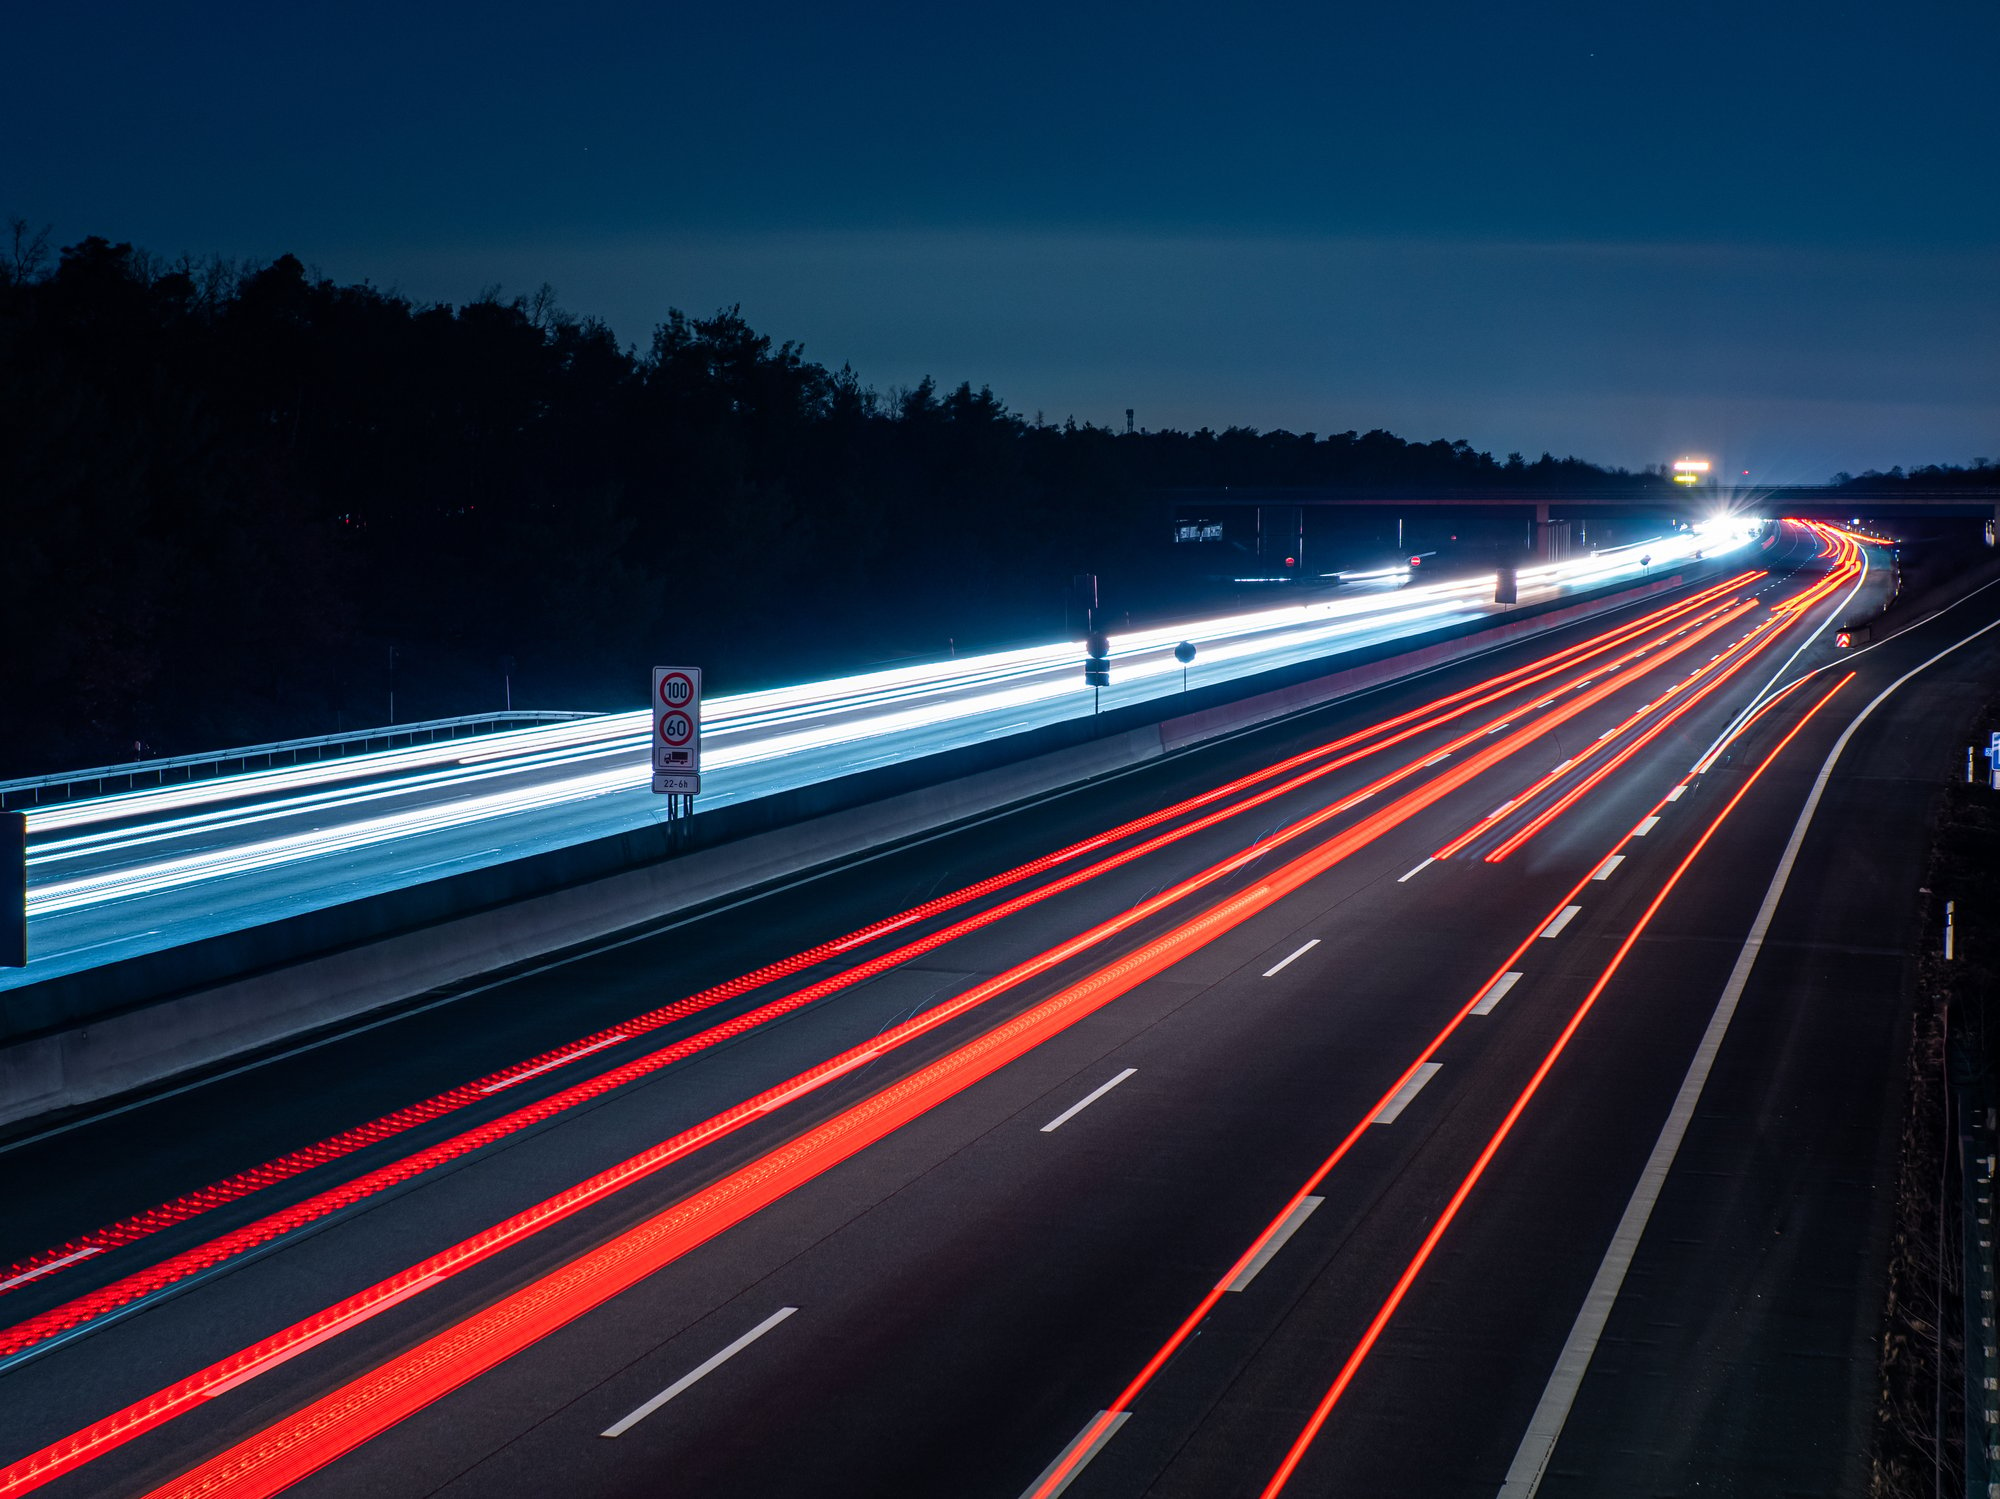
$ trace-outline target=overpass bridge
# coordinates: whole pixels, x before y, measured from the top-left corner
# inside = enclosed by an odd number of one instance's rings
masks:
[[[1306,515],[1315,511],[1371,512],[1398,517],[1399,546],[1403,512],[1444,510],[1515,511],[1523,522],[1525,543],[1542,561],[1560,561],[1572,552],[1587,522],[1623,516],[1704,517],[1723,509],[1732,513],[1834,520],[1858,517],[1964,517],[2000,523],[2000,484],[1947,487],[1886,486],[1733,486],[1708,483],[1682,487],[1644,477],[1617,485],[1512,488],[1299,486],[1179,488],[1158,491],[1180,540],[1219,539],[1226,531],[1249,530],[1251,551],[1267,563],[1282,556],[1303,557]]]

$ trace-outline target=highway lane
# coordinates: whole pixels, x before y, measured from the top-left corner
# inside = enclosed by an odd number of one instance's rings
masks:
[[[1911,951],[1918,938],[1929,816],[1939,781],[1957,772],[1960,749],[1952,733],[1989,699],[2000,676],[2000,651],[1988,642],[1959,652],[1917,677],[1857,733],[1829,782],[1702,1102],[1555,1449],[1541,1494],[1598,1494],[1612,1462],[1652,1492],[1865,1494],[1869,1481],[1851,1436],[1875,1418],[1878,1298],[1904,1100]],[[1870,686],[1917,663],[1962,628],[1950,615],[1865,663]],[[1773,1429],[1796,1434],[1782,1451],[1767,1439]],[[1810,770],[1824,751],[1818,744],[1800,763]]]
[[[488,864],[649,824],[660,810],[644,786],[646,715],[616,714],[601,718],[64,804],[31,814],[32,966],[0,975],[0,988]],[[1093,711],[1073,644],[1057,644],[723,698],[709,704],[703,808],[712,809],[873,765],[932,753]],[[1494,611],[1490,579],[1344,593],[1320,602],[1114,636],[1111,708],[1179,690],[1182,673],[1170,649],[1184,635],[1203,649],[1189,679],[1198,686],[1371,645]],[[1716,537],[1682,537],[1522,574],[1524,603],[1639,573],[1641,555],[1662,566],[1705,545],[1717,557]]]
[[[1419,881],[1428,880],[1440,882],[1428,887],[1415,882],[1399,886],[1395,878],[1401,871],[1397,864],[1411,851],[1411,847],[1389,848],[1372,848],[1359,855],[1334,878],[1317,882],[1292,900],[1309,900],[1341,887],[1339,881],[1350,876],[1359,883],[1340,898],[1347,901],[1361,901],[1370,890],[1392,902],[1427,888],[1443,889],[1447,876],[1458,872],[1448,866],[1441,866],[1417,877]],[[1420,940],[1413,953],[1407,943],[1384,948],[1367,948],[1364,939],[1378,932],[1387,933],[1387,924],[1378,923],[1373,926],[1364,921],[1355,940],[1363,942],[1365,948],[1348,955],[1345,966],[1348,971],[1366,973],[1372,976],[1393,973],[1395,964],[1406,955],[1437,961],[1439,950],[1434,942],[1427,951]],[[1482,788],[1469,788],[1453,802],[1441,805],[1418,824],[1411,825],[1427,837],[1444,838],[1469,816],[1474,817],[1491,804],[1489,791]],[[1149,1074],[1149,1069],[1142,1067],[1134,1077],[1073,1122],[1079,1127],[1092,1118],[1095,1110],[1112,1108],[1123,1101],[1129,1092],[1134,1097],[1144,1096],[1134,1092]],[[1269,983],[1286,984],[1285,974],[1299,975],[1314,971],[1312,964],[1322,958],[1333,959],[1339,956],[1331,942],[1325,942],[1307,957],[1299,959]],[[1533,892],[1534,881],[1513,876],[1506,887],[1510,908],[1521,892]],[[1167,979],[1159,981],[1163,989],[1170,991],[1176,983],[1185,982],[1185,974],[1194,971],[1192,962],[1174,971]],[[1218,1147],[1218,1170],[1227,1173],[1231,1159],[1239,1159],[1238,1153]],[[1045,1053],[1040,1051],[1019,1065],[1020,1073],[1012,1071],[1002,1076],[1025,1076]],[[1698,752],[1700,746],[1694,742],[1701,734],[1695,733],[1684,743],[1675,743],[1671,748],[1684,753]],[[1412,1008],[1406,1003],[1386,1005],[1395,1019],[1409,1018],[1405,1013]],[[1372,989],[1359,997],[1369,1004],[1381,1007],[1385,999]],[[1118,1014],[1137,1014],[1141,1007],[1135,1004],[1128,1010],[1121,1001]],[[1257,1041],[1260,1033],[1255,1027],[1245,1033],[1249,1044]],[[1248,932],[1267,919],[1268,914],[1255,919],[1242,930]],[[760,1221],[744,1227],[746,1233],[755,1233],[763,1226]],[[1266,951],[1259,954],[1259,960],[1269,958],[1264,967],[1277,960]],[[1610,727],[1620,716],[1612,712],[1603,727]],[[181,1307],[192,1308],[195,1298],[182,1299]],[[1261,1035],[1261,1044],[1268,1049],[1269,1035]],[[1132,996],[1153,993],[1153,985]],[[1353,1098],[1342,1098],[1343,1105],[1353,1105]],[[929,1129],[929,1120],[913,1128]],[[1194,1009],[1207,1013],[1207,1007],[1195,1004]],[[1344,929],[1356,923],[1344,920],[1341,924]],[[1056,1050],[1045,1049],[1047,1056],[1056,1056]],[[1333,1017],[1323,1014],[1320,1019],[1330,1022]],[[1276,954],[1281,957],[1292,948],[1286,948]],[[612,1107],[608,1106],[598,1113],[609,1113]],[[1546,881],[1547,875],[1539,875],[1534,878]],[[1268,942],[1263,945],[1269,950],[1276,950]],[[1224,949],[1219,945],[1214,951],[1220,954]],[[1054,1049],[1065,1042],[1051,1044]],[[1668,746],[1661,746],[1661,753],[1665,752]],[[901,1142],[890,1148],[900,1148]],[[1299,1065],[1298,1058],[1291,1065]],[[1073,1127],[1065,1124],[1065,1131]],[[1714,725],[1701,725],[1710,729]]]

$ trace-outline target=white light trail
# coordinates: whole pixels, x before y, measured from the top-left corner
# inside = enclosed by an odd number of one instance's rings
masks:
[[[639,711],[500,732],[472,742],[448,741],[99,797],[31,812],[31,914],[39,916],[245,873],[645,786],[650,715]],[[714,772],[908,735],[905,757],[942,748],[931,730],[956,721],[976,735],[981,717],[1039,707],[1022,727],[1091,711],[1092,695],[1081,679],[1079,646],[1068,641],[713,698],[703,706],[708,768]],[[1113,705],[1177,691],[1183,670],[1171,651],[1183,638],[1203,647],[1192,673],[1210,682],[1489,613],[1497,579],[1479,575],[1135,631],[1112,637]],[[1747,545],[1762,524],[1752,518],[1720,517],[1679,534],[1517,572],[1521,600],[1601,584]],[[89,859],[101,866],[68,879],[48,880],[53,867]],[[217,845],[218,836],[261,826],[272,835]],[[153,858],[160,845],[199,839],[205,847]],[[122,853],[148,860],[107,868]],[[280,832],[287,821],[314,825]],[[425,805],[392,807],[419,796]]]

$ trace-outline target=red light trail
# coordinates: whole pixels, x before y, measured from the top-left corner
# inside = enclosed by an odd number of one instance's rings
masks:
[[[1468,1171],[1325,1394],[1262,1491],[1259,1499],[1274,1499],[1285,1488],[1311,1444],[1367,1358],[1455,1218],[1559,1058],[1672,891],[1721,826],[1765,772],[1813,718],[1854,677],[1852,671],[1826,692],[1772,749],[1711,822],[1660,889],[1574,1012]]]
[[[1114,854],[680,1041],[627,1061],[528,1105],[346,1181],[0,1331],[0,1356],[17,1353],[441,1165],[847,988],[1227,820],[1636,639],[1643,643],[1611,663],[1615,666],[1666,643],[1665,626],[1709,603],[1721,592],[1763,575],[1752,573],[1717,585],[1662,611],[1297,755],[946,896],[479,1079],[31,1257],[0,1277],[21,1283],[90,1254],[121,1247],[470,1105],[543,1070],[684,1019],[904,927],[1047,872],[1077,857],[1305,766],[1312,767],[1235,803]],[[1367,790],[1371,794],[1423,768],[1414,761]],[[1454,749],[1486,732],[1482,729],[1447,746]]]

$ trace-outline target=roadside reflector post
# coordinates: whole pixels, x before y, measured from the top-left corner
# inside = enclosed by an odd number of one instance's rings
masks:
[[[23,967],[27,966],[26,859],[27,821],[25,812],[0,812],[0,966]]]
[[[1948,961],[1954,960],[1955,901],[1947,900],[1945,911],[1943,957]]]

